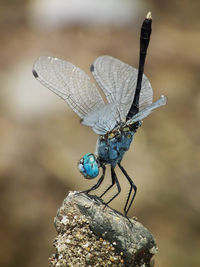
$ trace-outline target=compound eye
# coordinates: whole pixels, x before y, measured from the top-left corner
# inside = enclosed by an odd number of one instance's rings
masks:
[[[95,156],[91,153],[87,153],[79,162],[78,168],[85,178],[90,179],[92,179],[98,176],[99,172],[99,168],[98,163]]]

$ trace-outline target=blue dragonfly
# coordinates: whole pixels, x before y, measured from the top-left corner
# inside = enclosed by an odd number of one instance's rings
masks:
[[[162,96],[152,104],[153,92],[149,79],[143,73],[146,53],[150,38],[151,30],[152,15],[148,14],[143,23],[141,28],[140,49],[139,70],[113,57],[105,55],[97,58],[90,67],[93,76],[106,98],[105,102],[95,84],[91,82],[90,78],[84,71],[67,61],[56,58],[43,56],[39,57],[34,64],[33,69],[33,74],[37,80],[64,100],[81,119],[81,123],[92,128],[95,133],[99,135],[96,146],[96,153],[86,153],[79,161],[78,168],[85,178],[92,179],[98,176],[102,167],[102,173],[96,184],[84,192],[88,193],[98,188],[101,184],[105,177],[106,165],[110,165],[112,183],[103,193],[100,197],[103,197],[116,183],[117,189],[117,193],[105,204],[109,204],[122,190],[115,171],[115,167],[118,166],[130,184],[130,188],[124,210],[126,216],[133,202],[137,190],[136,186],[125,170],[121,163],[124,154],[129,148],[137,129],[141,126],[142,120],[150,114],[153,110],[166,104],[167,100],[166,96]]]

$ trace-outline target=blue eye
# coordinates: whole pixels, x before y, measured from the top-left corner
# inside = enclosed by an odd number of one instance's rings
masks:
[[[84,155],[83,158],[81,158],[79,162],[78,167],[80,171],[84,176],[84,177],[88,179],[92,179],[98,176],[99,172],[99,168],[98,163],[95,157],[92,153],[88,153]]]

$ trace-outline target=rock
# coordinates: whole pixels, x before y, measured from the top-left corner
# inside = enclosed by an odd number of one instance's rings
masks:
[[[59,209],[55,218],[55,225],[58,235],[54,241],[54,245],[56,248],[56,253],[50,259],[50,267],[79,266],[143,266],[141,267],[153,266],[151,259],[153,255],[157,253],[157,248],[154,237],[152,235],[141,223],[136,220],[125,217],[120,213],[105,205],[99,197],[77,192],[70,192]]]

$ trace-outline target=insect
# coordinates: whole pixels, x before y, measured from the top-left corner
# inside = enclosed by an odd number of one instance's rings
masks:
[[[137,188],[121,164],[124,154],[129,148],[135,133],[141,125],[143,119],[146,117],[155,109],[166,104],[167,100],[166,96],[161,96],[156,102],[152,103],[153,91],[150,82],[143,73],[144,66],[147,49],[150,39],[152,18],[149,12],[142,25],[140,41],[140,51],[139,68],[138,70],[127,64],[117,59],[110,56],[101,56],[96,59],[90,68],[95,80],[106,97],[107,102],[106,104],[95,84],[91,82],[89,76],[79,68],[75,66],[70,62],[55,58],[43,56],[39,57],[34,64],[33,69],[33,75],[45,86],[51,90],[68,103],[71,108],[81,119],[81,123],[92,128],[94,132],[99,135],[97,142],[95,153],[87,153],[79,162],[78,167],[83,176],[88,179],[92,179],[98,176],[102,167],[102,173],[96,184],[84,192],[88,193],[98,188],[101,184],[105,176],[106,165],[110,165],[112,183],[104,192],[101,196],[102,197],[116,184],[117,188],[117,192],[106,204],[110,203],[120,192],[121,188],[114,168],[118,165],[120,169],[130,184],[130,188],[124,210],[126,216],[136,195]],[[133,197],[130,196],[133,191]]]

